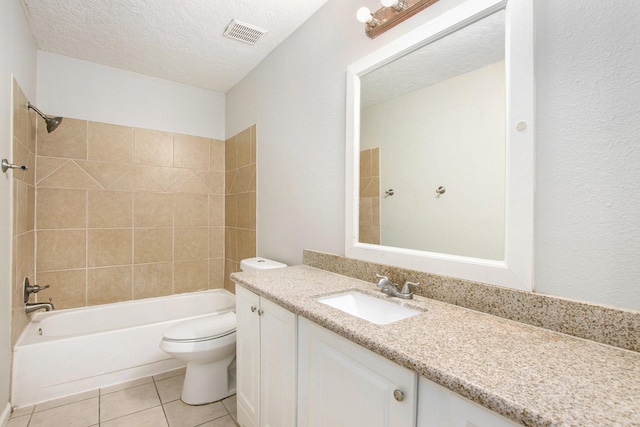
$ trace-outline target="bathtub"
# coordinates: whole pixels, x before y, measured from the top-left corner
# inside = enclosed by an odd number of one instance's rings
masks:
[[[12,405],[20,407],[157,374],[185,366],[184,362],[173,358],[158,348],[165,329],[181,321],[217,312],[222,313],[235,310],[235,296],[223,289],[205,291],[81,308],[36,313],[14,347],[12,381]]]

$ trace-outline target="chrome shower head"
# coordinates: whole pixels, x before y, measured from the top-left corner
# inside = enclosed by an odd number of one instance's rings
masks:
[[[29,102],[27,107],[33,109],[36,113],[42,117],[46,123],[47,127],[47,133],[51,133],[59,126],[63,119],[62,117],[51,117],[44,114]]]

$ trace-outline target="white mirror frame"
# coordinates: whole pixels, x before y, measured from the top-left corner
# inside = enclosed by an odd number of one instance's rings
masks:
[[[347,70],[346,167],[346,193],[345,256],[352,258],[529,291],[533,290],[533,232],[535,112],[533,0],[470,0],[432,20],[349,66]],[[506,10],[505,60],[506,72],[506,163],[505,261],[497,261],[370,244],[359,242],[359,178],[360,126],[360,76],[489,15],[502,9]]]

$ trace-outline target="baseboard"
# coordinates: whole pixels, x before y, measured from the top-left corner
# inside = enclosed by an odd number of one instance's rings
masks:
[[[11,406],[9,402],[7,402],[5,407],[1,414],[0,415],[0,427],[6,427],[7,424],[11,413]]]

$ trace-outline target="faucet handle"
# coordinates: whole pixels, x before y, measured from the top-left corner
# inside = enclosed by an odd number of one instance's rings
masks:
[[[418,287],[420,286],[420,282],[416,282],[406,281],[402,289],[401,293],[406,294],[411,294],[411,288],[414,287]]]
[[[392,283],[387,276],[378,274],[376,272],[376,276],[379,280],[380,279],[377,284],[378,287],[382,289],[390,283]]]

